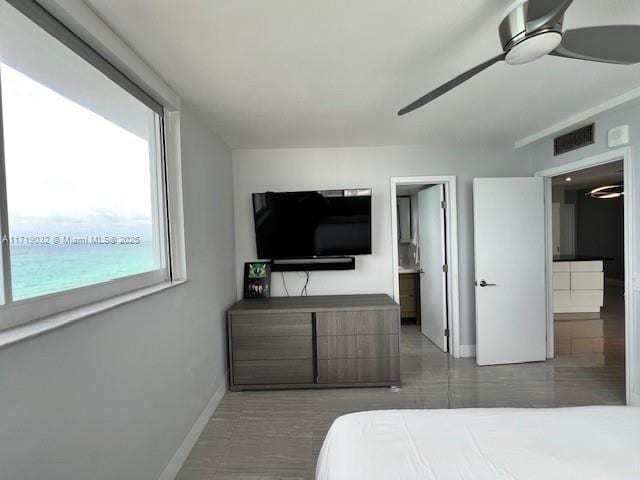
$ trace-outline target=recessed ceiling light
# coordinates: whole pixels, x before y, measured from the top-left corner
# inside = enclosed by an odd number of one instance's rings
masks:
[[[571,182],[572,180],[572,179],[570,176],[565,178],[565,182]]]

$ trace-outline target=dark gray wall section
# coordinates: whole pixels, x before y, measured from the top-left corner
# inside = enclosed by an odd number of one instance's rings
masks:
[[[595,199],[586,195],[587,190],[577,192],[577,253],[580,255],[612,257],[612,261],[605,262],[605,277],[624,280],[624,201],[622,197],[615,199]]]

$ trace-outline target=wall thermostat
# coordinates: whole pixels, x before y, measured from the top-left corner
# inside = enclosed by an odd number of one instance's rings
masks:
[[[608,130],[608,147],[615,147],[628,144],[629,142],[629,125],[624,125]]]

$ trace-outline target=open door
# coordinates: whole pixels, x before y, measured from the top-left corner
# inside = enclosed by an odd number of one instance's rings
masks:
[[[474,216],[476,303],[476,353],[478,365],[520,363],[546,360],[546,314],[544,190],[542,178],[500,178],[474,179],[473,186]]]
[[[421,317],[421,329],[423,334],[444,352],[448,352],[448,343],[445,331],[447,327],[446,252],[445,221],[444,200],[445,200],[444,185],[438,184],[418,192],[419,214],[420,289]]]

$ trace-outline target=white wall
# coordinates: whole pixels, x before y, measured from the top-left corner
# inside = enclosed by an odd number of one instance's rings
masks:
[[[94,480],[157,479],[216,390],[226,386],[226,364],[225,309],[235,300],[234,239],[231,153],[229,149],[200,124],[183,105],[181,133],[187,264],[189,283],[119,307],[52,332],[0,350],[0,478],[15,480]]]
[[[434,147],[418,146],[298,149],[233,150],[234,180],[238,296],[242,295],[242,271],[244,262],[257,259],[250,193],[268,191],[284,191],[373,187],[372,209],[373,255],[357,257],[356,271],[336,272],[312,272],[308,291],[310,295],[362,293],[386,293],[393,296],[391,223],[390,177],[418,175],[458,175],[459,187],[459,236],[460,244],[461,344],[475,344],[475,336],[471,181],[474,176],[509,176],[528,175],[529,167],[524,158],[505,143],[505,148],[476,146],[472,147],[452,146]],[[286,278],[290,293],[299,294],[303,281],[296,273],[289,273]],[[272,281],[274,295],[284,295],[280,274],[274,274]]]

